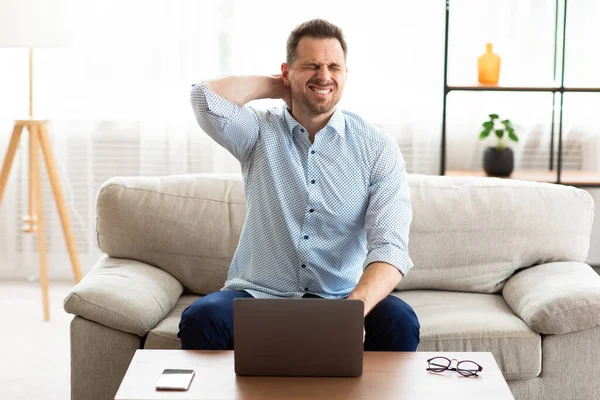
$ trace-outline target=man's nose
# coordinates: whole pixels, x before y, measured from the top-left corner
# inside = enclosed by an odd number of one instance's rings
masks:
[[[318,80],[322,83],[326,83],[330,82],[331,75],[329,70],[328,69],[327,65],[322,65],[319,69],[317,76]]]

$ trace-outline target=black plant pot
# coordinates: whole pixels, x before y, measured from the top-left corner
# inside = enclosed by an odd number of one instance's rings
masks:
[[[500,150],[494,147],[487,147],[484,153],[483,164],[484,170],[488,176],[501,177],[506,177],[510,176],[514,168],[514,157],[512,149],[507,147]]]

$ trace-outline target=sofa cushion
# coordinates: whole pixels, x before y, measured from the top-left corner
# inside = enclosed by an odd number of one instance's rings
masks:
[[[117,330],[143,336],[169,313],[179,298],[183,290],[182,285],[174,278],[164,271],[154,267],[137,261],[119,259],[103,256],[95,266],[73,289],[64,301],[64,308],[66,312],[80,316],[86,319]]]
[[[529,268],[518,273],[509,279],[503,290],[503,295],[510,307],[535,331],[545,334],[563,334],[587,329],[600,325],[600,276],[587,264],[572,262],[550,263]]]
[[[191,295],[182,295],[175,306],[169,314],[149,332],[145,342],[144,348],[149,349],[181,349],[181,342],[177,335],[179,328],[179,323],[181,319],[181,315],[186,308],[201,296]]]
[[[432,291],[404,291],[393,293],[412,306],[418,316],[421,326],[421,342],[417,351],[487,351],[492,352],[506,380],[524,380],[539,376],[541,369],[541,336],[532,330],[513,313],[500,295],[463,293]],[[186,295],[181,297],[174,308],[163,321],[150,331],[145,343],[145,349],[181,349],[181,344],[177,334],[181,314],[198,296]]]
[[[450,351],[491,352],[506,380],[524,380],[536,377],[540,374],[542,361],[541,336],[532,330],[514,314],[501,295],[420,290],[396,292],[394,294],[413,306],[421,325],[421,340],[417,351]]]
[[[409,179],[413,212],[413,219],[410,232],[409,251],[415,266],[399,284],[398,290],[432,289],[489,293],[499,293],[505,281],[519,268],[554,261],[585,261],[589,247],[589,238],[593,221],[594,203],[588,192],[573,187],[544,183],[495,178],[411,175]]]
[[[97,203],[97,231],[99,247],[106,253],[114,257],[133,259],[157,266],[176,278],[187,288],[195,293],[206,294],[220,290],[223,286],[234,253],[237,247],[246,212],[245,198],[241,177],[234,175],[211,175],[189,175],[162,177],[140,177],[114,178],[106,182],[100,190]]]
[[[432,289],[492,293],[500,292],[505,281],[517,270],[523,267],[554,261],[584,261],[587,255],[593,216],[593,201],[587,191],[567,186],[491,178],[475,178],[416,175],[408,175],[413,213],[409,244],[410,255],[415,265],[398,286],[399,290]],[[118,177],[107,181],[100,190],[97,203],[97,224],[98,244],[104,252],[114,257],[133,259],[156,266],[168,272],[194,293],[205,294],[219,290],[223,286],[246,216],[244,186],[240,175],[201,174],[163,177]]]

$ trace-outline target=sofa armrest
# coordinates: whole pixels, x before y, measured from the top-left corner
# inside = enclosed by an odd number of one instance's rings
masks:
[[[515,313],[535,331],[542,334],[563,334],[587,329],[600,325],[600,277],[589,265],[578,262],[556,262],[538,265],[526,269],[510,277],[504,286],[502,294],[505,300]]]
[[[103,256],[89,273],[75,286],[70,294],[64,299],[64,308],[67,312],[118,330],[143,336],[167,315],[172,310],[184,289],[179,281],[164,271],[144,263],[125,259],[119,259]]]

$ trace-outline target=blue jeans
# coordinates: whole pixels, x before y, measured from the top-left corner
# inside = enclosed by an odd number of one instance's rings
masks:
[[[212,293],[193,302],[182,314],[178,335],[182,343],[182,349],[211,350],[233,350],[233,298],[252,298],[250,294],[244,291],[223,291]],[[366,334],[364,346],[364,351],[415,351],[420,341],[420,326],[417,316],[409,305],[395,296],[389,295],[377,304],[365,318],[365,326]],[[309,294],[303,297],[317,297]]]

